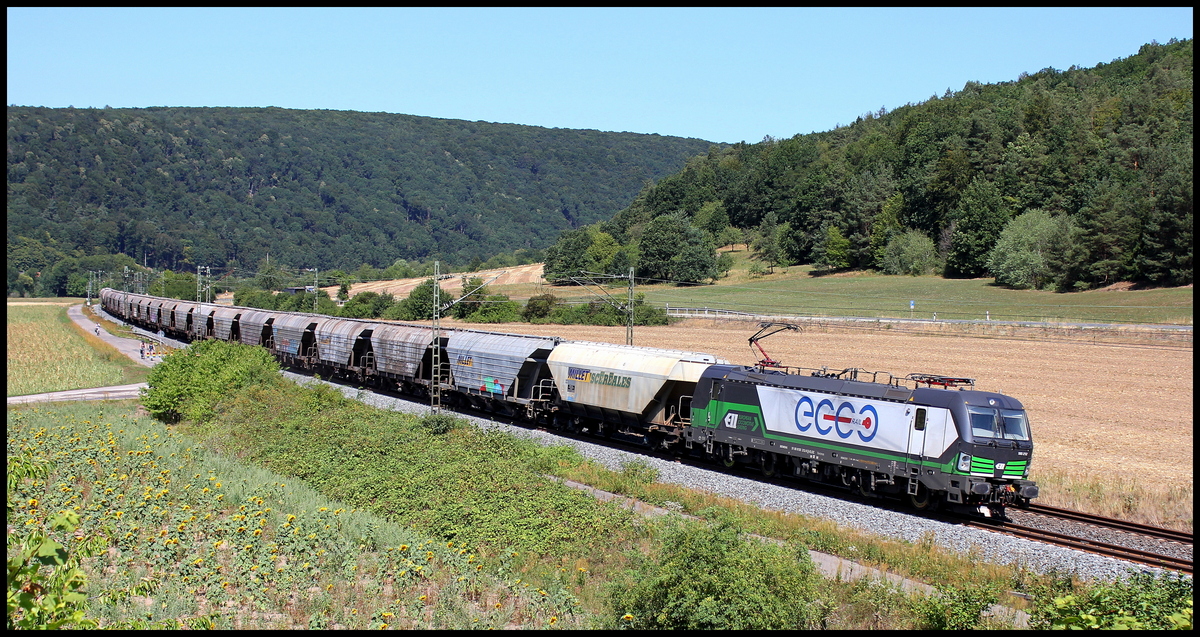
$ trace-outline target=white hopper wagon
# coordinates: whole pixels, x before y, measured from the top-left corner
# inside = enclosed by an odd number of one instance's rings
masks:
[[[590,420],[598,428],[603,421],[618,422],[627,426],[650,425],[650,431],[675,436],[690,419],[690,404],[696,383],[705,369],[711,365],[727,362],[710,354],[682,351],[588,342],[572,341],[558,344],[546,359],[561,399],[560,408],[586,428]]]

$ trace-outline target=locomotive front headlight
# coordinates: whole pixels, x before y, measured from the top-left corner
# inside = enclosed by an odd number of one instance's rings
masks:
[[[957,467],[960,472],[968,473],[970,469],[972,457],[968,454],[962,453],[960,456]]]

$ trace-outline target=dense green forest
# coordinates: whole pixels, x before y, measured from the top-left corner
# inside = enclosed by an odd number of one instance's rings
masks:
[[[1192,40],[1145,44],[1137,54],[1089,69],[1044,70],[999,84],[967,83],[961,91],[860,117],[853,124],[830,131],[713,149],[690,160],[681,171],[644,188],[633,203],[610,220],[565,232],[545,254],[547,278],[555,281],[580,270],[624,274],[634,264],[640,277],[690,283],[714,277],[712,247],[747,239],[765,266],[814,263],[821,269],[870,268],[896,274],[940,273],[947,277],[994,276],[998,283],[1021,288],[1080,290],[1122,281],[1171,286],[1192,283],[1192,225],[1193,143]]]
[[[8,106],[8,265],[10,272],[44,271],[61,258],[123,254],[151,267],[194,271],[196,266],[255,268],[267,255],[294,266],[353,270],[363,264],[384,268],[401,259],[463,265],[514,250],[541,251],[565,230],[607,219],[629,204],[645,183],[680,169],[688,158],[711,147],[708,141],[654,135],[546,128],[377,113],[269,108],[55,109]]]

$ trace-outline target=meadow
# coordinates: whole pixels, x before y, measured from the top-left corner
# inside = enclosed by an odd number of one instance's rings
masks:
[[[34,301],[9,302],[7,306],[7,395],[12,396],[143,382],[147,370],[77,326],[67,316],[63,298]]]
[[[1034,290],[1016,290],[996,285],[992,278],[966,279],[945,279],[934,276],[897,276],[865,271],[821,273],[809,266],[777,267],[774,272],[755,277],[749,273],[751,260],[746,250],[732,251],[736,262],[728,277],[711,286],[677,287],[665,284],[638,286],[637,290],[646,293],[646,301],[659,306],[666,304],[678,307],[709,307],[769,315],[810,316],[847,316],[877,318],[932,318],[935,313],[940,319],[1108,323],[1192,324],[1193,298],[1191,286],[1176,288],[1132,289],[1127,283],[1104,289],[1068,294]]]
[[[1103,289],[1074,293],[1011,289],[996,285],[992,278],[946,279],[934,276],[895,276],[866,271],[821,273],[808,266],[777,267],[763,275],[751,275],[751,266],[758,263],[741,244],[727,251],[735,261],[728,275],[712,285],[691,286],[638,282],[634,293],[645,294],[646,302],[655,306],[712,308],[760,314],[806,317],[934,318],[942,319],[1090,323],[1193,325],[1193,287],[1136,289],[1122,282]],[[546,285],[528,265],[517,269],[527,282],[511,283],[507,271],[489,289],[523,302],[532,296],[549,293],[574,302],[593,300],[607,293],[622,303],[627,296],[627,283],[619,280],[607,288]],[[352,295],[362,291],[390,292],[403,299],[423,278],[354,284],[350,290]],[[448,290],[458,290],[458,278],[450,278],[445,284]],[[338,289],[328,288],[332,296]]]

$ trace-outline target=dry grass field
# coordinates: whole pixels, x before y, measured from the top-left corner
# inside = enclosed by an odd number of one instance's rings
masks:
[[[532,285],[542,282],[543,264],[537,263],[493,270],[488,270],[470,273],[469,277],[478,277],[485,281],[497,277],[488,285],[494,287],[507,286]],[[407,279],[377,281],[353,284],[349,290],[350,297],[363,292],[371,291],[382,294],[391,293],[398,299],[407,297],[418,284],[432,277],[420,277]],[[442,281],[441,288],[448,291],[459,290],[462,284],[461,276],[457,275]],[[332,298],[336,298],[339,286],[322,287]]]
[[[1033,476],[1044,485],[1042,501],[1190,529],[1192,520],[1193,438],[1193,353],[1190,345],[1170,345],[1128,334],[1117,343],[1086,340],[1052,340],[1042,331],[1036,337],[993,337],[979,328],[975,331],[916,332],[812,323],[804,325],[804,332],[783,332],[760,342],[772,357],[792,366],[839,369],[854,367],[900,375],[919,372],[976,378],[978,389],[1002,392],[1022,401],[1030,413],[1035,441]],[[715,354],[739,365],[757,361],[746,340],[758,330],[753,322],[689,320],[674,326],[635,328],[635,345],[700,351]],[[510,324],[461,326],[503,332],[563,336],[579,340],[625,343],[625,327]]]

